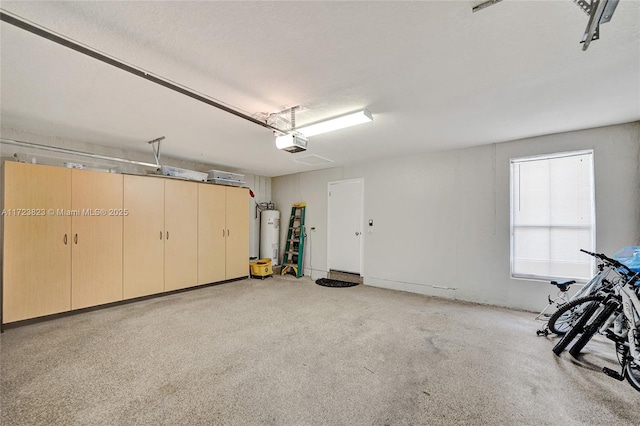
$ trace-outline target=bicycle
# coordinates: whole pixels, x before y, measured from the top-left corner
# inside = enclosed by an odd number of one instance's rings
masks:
[[[627,282],[620,290],[620,294],[622,302],[622,312],[625,316],[620,330],[617,334],[614,326],[611,337],[615,336],[619,338],[626,335],[627,339],[624,344],[618,341],[616,344],[616,350],[622,371],[619,373],[603,367],[603,372],[609,376],[621,380],[625,377],[632,387],[640,392],[640,273],[636,273],[635,277]]]
[[[559,289],[558,297],[552,300],[550,296],[548,296],[549,303],[535,319],[542,320],[547,316],[546,311],[550,308],[555,305],[557,309],[554,313],[548,316],[549,319],[543,328],[536,331],[537,335],[541,335],[548,336],[549,332],[559,335],[563,335],[574,326],[577,319],[583,312],[588,304],[599,299],[597,292],[602,288],[609,286],[611,284],[607,277],[611,272],[613,268],[601,262],[597,267],[599,271],[594,277],[570,298],[566,295],[570,287],[576,280],[562,281],[551,281],[551,284],[557,286]]]
[[[592,253],[582,249],[581,251],[597,258],[601,263],[602,271],[598,274],[601,278],[601,285],[593,288],[596,293],[584,298],[585,302],[582,306],[581,312],[577,310],[572,313],[570,321],[571,326],[553,348],[553,352],[559,356],[577,336],[584,333],[593,323],[605,309],[615,292],[615,286],[621,282],[628,278],[626,274],[627,268],[615,260],[609,258],[603,254]]]
[[[568,292],[572,284],[576,283],[576,280],[558,281],[550,281],[550,285],[555,285],[558,289],[557,297],[552,300],[550,294],[548,297],[548,304],[535,318],[536,321],[546,320],[545,326],[543,328],[536,331],[537,335],[542,335],[547,336],[550,330],[548,325],[549,323],[549,318],[553,315],[545,312],[555,305],[556,310],[555,312],[563,306],[570,302],[571,298],[568,297]]]
[[[601,300],[590,303],[572,329],[557,344],[552,351],[558,356],[580,333],[580,336],[569,351],[572,356],[577,357],[585,346],[596,333],[600,333],[615,342],[618,360],[622,368],[620,372],[604,367],[602,371],[609,376],[621,381],[625,378],[635,390],[640,391],[640,273],[613,259],[609,258],[603,254],[592,253],[582,250],[584,252],[596,257],[613,268],[620,275],[612,287],[606,289],[601,296]]]

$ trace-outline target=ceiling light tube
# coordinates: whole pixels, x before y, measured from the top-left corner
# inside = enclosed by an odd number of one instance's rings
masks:
[[[298,132],[302,134],[306,137],[309,137],[324,133],[373,121],[372,114],[367,110],[362,110],[350,113],[311,124],[294,129]]]

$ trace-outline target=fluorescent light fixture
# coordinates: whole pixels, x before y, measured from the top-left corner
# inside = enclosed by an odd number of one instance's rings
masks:
[[[371,114],[368,110],[361,110],[356,112],[350,113],[308,125],[307,125],[294,129],[298,132],[302,134],[306,137],[309,137],[324,133],[373,121],[373,118]]]

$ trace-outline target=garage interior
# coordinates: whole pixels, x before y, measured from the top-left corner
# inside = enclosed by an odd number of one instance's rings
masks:
[[[611,255],[624,246],[640,246],[640,2],[621,0],[590,43],[579,43],[594,27],[584,5],[604,8],[607,1],[505,1],[341,2],[2,2],[0,32],[0,155],[2,159],[2,307],[0,415],[2,424],[630,424],[640,424],[637,391],[603,374],[602,367],[619,368],[613,343],[598,335],[578,358],[551,353],[558,336],[537,336],[535,316],[557,292],[548,282],[556,277],[587,282],[597,266],[577,247]],[[548,258],[543,262],[526,258],[540,247],[523,245],[517,216],[530,188],[537,194],[576,181],[579,194],[548,205],[573,210],[572,237],[548,236]],[[588,168],[559,172],[556,183],[536,186],[540,179],[525,180],[525,162],[573,158],[584,155]],[[367,123],[307,137],[306,127],[363,110]],[[269,254],[261,246],[261,213],[279,210],[279,231]],[[304,202],[303,244],[287,247],[291,208]],[[327,288],[314,282],[340,273],[361,283],[349,288]],[[273,275],[252,278],[251,261],[272,257]],[[295,275],[278,273],[289,248],[300,262]],[[306,148],[276,146],[293,134]]]

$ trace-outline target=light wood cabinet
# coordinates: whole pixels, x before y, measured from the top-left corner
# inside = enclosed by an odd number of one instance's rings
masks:
[[[163,292],[164,289],[164,179],[139,176],[124,175],[124,207],[128,213],[124,220],[123,242],[124,246],[123,283],[123,293],[124,299],[128,299]]]
[[[66,311],[71,308],[71,216],[64,214],[71,210],[71,170],[57,167],[5,162],[4,234],[3,251],[4,256],[3,273],[3,323],[12,322]]]
[[[249,276],[249,196],[247,188],[239,188],[200,184],[199,192],[198,241],[198,282],[202,284]]]
[[[198,212],[198,284],[205,284],[226,280],[226,250],[225,246],[226,238],[226,188],[222,186],[203,184],[198,184],[199,193]]]
[[[249,276],[249,198],[247,189],[153,177],[115,174],[12,162],[5,162],[4,167],[2,323],[7,323],[205,284]]]
[[[165,220],[164,276],[164,290],[168,291],[190,287],[197,285],[198,279],[198,184],[194,182],[189,182],[167,179],[163,181],[165,186],[165,204],[164,208]]]
[[[71,309],[78,309],[122,300],[123,296],[122,276],[123,270],[123,218],[126,213],[123,208],[123,175],[79,170],[72,170],[71,186],[72,190],[72,240]]]
[[[247,188],[240,188],[226,187],[226,225],[227,229],[226,248],[226,279],[238,278],[249,275],[249,196]]]
[[[125,217],[124,236],[124,298],[128,299],[157,293],[190,287],[197,285],[198,214],[198,183],[177,180],[137,176],[124,176],[124,206],[128,213]]]

